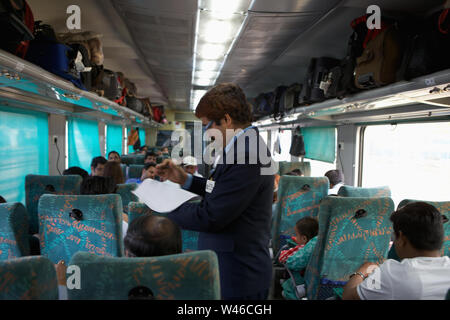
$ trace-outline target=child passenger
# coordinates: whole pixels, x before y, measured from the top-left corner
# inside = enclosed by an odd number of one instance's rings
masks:
[[[279,257],[279,262],[283,264],[294,275],[295,281],[295,288],[292,279],[288,279],[282,283],[283,291],[283,295],[286,299],[293,300],[299,299],[296,296],[304,296],[305,292],[303,275],[307,265],[314,250],[317,241],[318,227],[318,222],[316,218],[310,217],[305,217],[297,221],[295,228],[296,235],[293,239],[297,245],[290,249],[282,251]],[[298,294],[295,293],[297,290]]]

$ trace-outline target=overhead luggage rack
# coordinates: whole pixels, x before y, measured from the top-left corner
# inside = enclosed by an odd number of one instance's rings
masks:
[[[130,125],[140,127],[160,127],[162,125],[128,108],[121,106],[114,102],[90,92],[81,90],[75,87],[72,83],[61,78],[29,62],[19,58],[7,52],[0,50],[0,103],[17,107],[45,112],[96,120],[101,120],[106,122]]]
[[[450,68],[438,72],[413,79],[409,81],[402,81],[382,87],[370,90],[366,90],[353,95],[349,95],[342,99],[330,99],[322,102],[295,108],[284,114],[282,120],[275,120],[272,116],[267,116],[254,122],[254,125],[261,127],[297,123],[306,120],[325,120],[337,123],[356,122],[375,117],[379,120],[383,119],[388,120],[414,117],[419,118],[434,116],[450,116]]]

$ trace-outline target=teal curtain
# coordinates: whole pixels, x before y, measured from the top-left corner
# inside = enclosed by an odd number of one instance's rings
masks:
[[[11,108],[0,105],[0,130],[1,134],[0,145],[0,195],[4,197],[8,202],[20,202],[25,203],[25,176],[29,174],[34,174],[49,175],[49,169],[48,118],[48,115],[44,113],[23,110],[15,108]]]
[[[139,135],[140,143],[141,147],[145,145],[145,130],[143,128],[139,128]],[[130,154],[135,152],[135,149],[134,151],[133,146],[128,146],[128,153]],[[127,135],[128,137],[132,128],[127,128]]]
[[[123,134],[122,126],[108,124],[107,127],[107,137],[106,141],[107,149],[107,154],[112,151],[116,151],[117,152],[121,155],[122,154],[122,150]]]
[[[310,128],[302,128],[302,132],[304,140],[305,146],[305,158],[327,162],[334,163],[336,155],[336,128],[332,127],[312,127]]]
[[[90,172],[90,164],[93,158],[101,155],[99,140],[98,122],[81,119],[71,118],[68,122],[68,137],[69,167],[76,166],[80,167],[89,172]]]

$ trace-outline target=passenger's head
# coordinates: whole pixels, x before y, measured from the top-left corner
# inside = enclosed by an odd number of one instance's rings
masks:
[[[227,141],[226,129],[242,129],[248,127],[252,121],[252,115],[251,108],[242,89],[238,85],[231,83],[223,83],[215,86],[209,90],[201,99],[196,108],[195,114],[202,122],[203,126],[211,125],[208,127],[220,131],[222,135],[222,141],[224,147]]]
[[[134,257],[148,257],[168,255],[182,253],[182,244],[181,231],[179,227],[169,219],[164,217],[150,214],[146,214],[133,220],[129,225],[124,241],[127,256]]]
[[[169,152],[169,148],[167,147],[162,147],[161,150],[162,155],[163,154],[167,154],[168,156]]]
[[[295,169],[287,173],[286,174],[286,175],[295,176],[302,176],[303,174],[301,170],[299,169]]]
[[[150,163],[146,163],[144,166],[143,171],[142,169],[141,181],[143,181],[148,178],[153,179],[155,179],[156,175],[156,163],[152,162]]]
[[[307,243],[318,234],[318,228],[319,228],[317,219],[312,217],[305,217],[303,218],[298,220],[295,227],[296,235],[296,242],[300,245],[304,245]]]
[[[0,197],[0,205],[2,203],[6,203],[7,202],[1,195]]]
[[[110,194],[116,192],[116,186],[111,178],[102,177],[98,176],[90,176],[83,180],[80,191],[81,195],[91,195]]]
[[[63,175],[79,175],[84,179],[89,176],[88,172],[83,169],[79,167],[71,167],[63,171]]]
[[[121,159],[119,153],[115,151],[111,151],[110,153],[109,151],[108,157],[108,161],[115,161],[120,163],[121,161]]]
[[[146,146],[142,146],[139,150],[139,154],[145,155],[147,152],[148,151],[148,147]]]
[[[100,156],[93,158],[93,159],[91,163],[91,175],[94,176],[103,176],[105,164],[107,163],[107,161],[104,157]]]
[[[330,188],[332,188],[339,183],[343,182],[344,178],[343,175],[340,170],[330,170],[326,172],[325,175],[329,180],[330,184]]]
[[[119,163],[115,161],[107,161],[104,168],[104,177],[111,177],[116,185],[119,184],[123,184],[125,181],[122,169]]]
[[[185,172],[193,175],[194,174],[197,172],[198,168],[197,164],[197,160],[193,157],[192,156],[188,156],[184,158],[182,162],[182,166]]]
[[[156,163],[157,158],[157,154],[153,152],[150,152],[146,153],[146,155],[144,159],[144,164],[149,163]]]
[[[402,207],[393,213],[390,218],[393,223],[393,227],[395,236],[394,244],[397,255],[401,258],[411,258],[419,256],[438,256],[444,240],[443,218],[440,212],[433,206],[424,202],[412,202]]]

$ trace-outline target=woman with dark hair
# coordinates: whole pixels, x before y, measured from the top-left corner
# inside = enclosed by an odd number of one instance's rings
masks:
[[[115,151],[112,151],[108,153],[108,161],[115,161],[119,163],[121,163],[120,153],[119,155],[119,153]]]
[[[112,178],[115,185],[125,183],[125,179],[124,178],[122,169],[119,163],[120,162],[112,161],[108,161],[105,165],[104,172],[103,176]]]
[[[169,219],[161,216],[146,214],[133,220],[129,226],[124,241],[127,256],[132,257],[147,257],[168,255],[182,253],[182,244],[181,231],[179,227]]]

